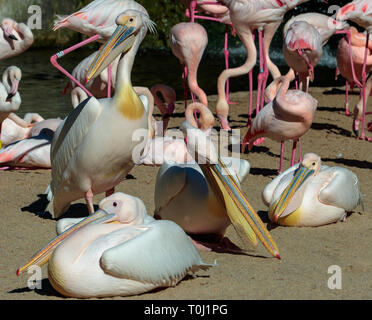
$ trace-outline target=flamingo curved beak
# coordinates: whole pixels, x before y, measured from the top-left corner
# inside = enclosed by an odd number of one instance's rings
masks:
[[[36,265],[40,267],[47,263],[52,254],[59,244],[65,239],[73,233],[74,233],[86,225],[90,225],[94,223],[107,223],[111,221],[115,214],[111,214],[102,209],[99,209],[94,213],[69,228],[49,242],[49,243],[36,253],[22,266],[17,270],[16,274],[18,276],[27,270],[31,265]]]
[[[313,175],[315,171],[306,167],[307,166],[302,166],[297,169],[297,171],[289,184],[286,189],[282,192],[281,196],[277,202],[273,206],[269,208],[269,214],[274,216],[274,221],[277,223],[280,217],[283,217],[289,214],[284,215],[283,213],[293,197],[296,192],[307,179]]]
[[[102,71],[108,67],[108,66],[119,54],[127,52],[132,47],[134,43],[136,38],[135,29],[134,27],[128,27],[125,25],[118,25],[116,29],[113,34],[103,47],[101,47],[93,61],[88,69],[86,78],[85,83],[99,75]]]
[[[7,100],[11,99],[16,94],[18,90],[19,82],[18,80],[14,79],[12,82],[12,86],[10,91],[6,99]]]

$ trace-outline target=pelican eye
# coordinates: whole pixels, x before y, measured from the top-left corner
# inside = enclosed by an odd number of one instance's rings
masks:
[[[315,166],[316,163],[314,162],[313,161],[312,166]]]
[[[117,207],[117,202],[113,202],[113,206],[116,207]]]
[[[133,22],[133,20],[135,19],[131,18],[130,17],[129,22]]]

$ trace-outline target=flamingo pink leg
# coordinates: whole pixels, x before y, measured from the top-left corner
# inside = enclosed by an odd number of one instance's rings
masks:
[[[281,141],[281,145],[280,158],[280,162],[278,174],[280,174],[282,172],[283,166],[284,149],[284,141]]]
[[[295,162],[295,155],[296,151],[297,141],[293,141],[293,146],[292,150],[291,161],[290,166],[293,166]]]
[[[93,197],[93,193],[91,189],[89,189],[85,194],[85,198],[88,209],[89,215],[93,214],[94,212]]]
[[[99,35],[95,35],[77,44],[70,47],[51,56],[50,61],[52,65],[64,74],[78,86],[85,92],[86,92],[88,96],[92,96],[92,95],[81,83],[62,67],[58,64],[57,59],[62,57],[67,54],[87,44],[97,40],[99,37]]]
[[[345,115],[349,116],[350,115],[349,106],[349,83],[347,79],[346,81],[346,85],[345,83],[346,87],[345,100]]]

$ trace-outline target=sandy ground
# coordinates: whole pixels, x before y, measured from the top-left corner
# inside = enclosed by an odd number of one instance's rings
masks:
[[[201,252],[202,260],[212,263],[216,258],[218,266],[207,271],[198,272],[195,277],[187,277],[176,286],[136,296],[118,299],[372,299],[372,251],[370,247],[372,240],[372,143],[356,140],[351,131],[351,118],[344,115],[344,101],[343,88],[311,88],[310,91],[319,102],[312,128],[303,138],[303,152],[313,152],[320,155],[324,163],[331,166],[338,165],[352,170],[359,178],[365,206],[364,212],[359,208],[348,217],[347,221],[316,228],[300,228],[278,227],[272,229],[271,233],[279,248],[282,260],[272,259],[260,243],[253,255],[243,255],[209,252]],[[42,289],[30,290],[27,286],[27,274],[17,278],[15,270],[35,252],[55,236],[55,220],[42,213],[45,202],[41,196],[49,182],[50,170],[30,171],[14,171],[0,172],[0,201],[1,205],[0,244],[0,299],[64,299],[49,284],[46,267],[43,267]],[[253,206],[267,223],[267,209],[261,199],[261,192],[265,185],[273,179],[278,168],[280,144],[266,139],[265,143],[242,156],[250,161],[252,169],[242,188]],[[154,210],[153,196],[157,167],[136,167],[131,172],[132,178],[118,185],[117,190],[139,197],[144,201],[150,215]],[[232,100],[240,103],[231,107],[231,125],[235,128],[240,128],[243,135],[246,131],[248,92],[232,93]],[[342,290],[330,290],[327,285],[329,277],[328,268],[336,264],[342,269]],[[66,216],[83,215],[87,214],[83,199],[72,205]],[[178,101],[175,117],[171,118],[170,127],[178,126],[182,120],[183,103]],[[226,234],[230,240],[239,245],[240,241],[231,225]],[[289,166],[291,142],[285,144],[285,155],[284,169]],[[210,106],[214,112],[216,96],[209,96]],[[357,101],[359,95],[351,95],[351,106]],[[96,195],[95,203],[102,199],[104,195]]]

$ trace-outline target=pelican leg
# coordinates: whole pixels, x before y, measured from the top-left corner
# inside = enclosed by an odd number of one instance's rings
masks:
[[[89,189],[85,194],[85,198],[88,209],[89,215],[90,215],[94,213],[93,198],[93,193],[91,189]]]

